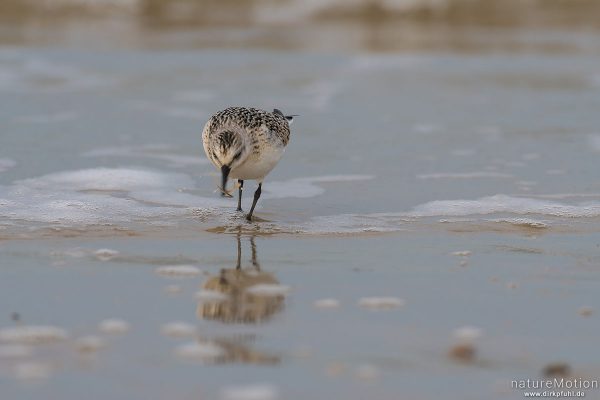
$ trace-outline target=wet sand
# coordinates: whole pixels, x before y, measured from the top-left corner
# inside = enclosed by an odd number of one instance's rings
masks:
[[[206,31],[154,30],[148,36],[125,36],[121,46],[94,33],[91,46],[58,28],[38,28],[54,41],[40,42],[38,34],[12,41],[25,31],[6,29],[0,49],[0,339],[0,378],[3,396],[12,399],[172,399],[286,399],[325,398],[415,399],[522,398],[522,391],[510,388],[510,380],[542,377],[546,366],[566,362],[569,376],[596,379],[600,370],[597,351],[600,220],[600,190],[596,165],[600,152],[600,52],[595,31],[486,30],[485,36],[466,35],[466,47],[441,40],[434,45],[356,45],[361,39],[344,48],[274,45],[260,39],[243,49],[253,28],[243,29],[245,41],[219,39],[206,46]],[[289,150],[265,183],[255,223],[247,223],[235,211],[236,199],[221,199],[215,192],[218,176],[203,155],[200,134],[209,114],[232,103],[279,109],[296,114]],[[374,32],[362,25],[338,32]],[[598,398],[600,392],[590,390],[585,398]]]

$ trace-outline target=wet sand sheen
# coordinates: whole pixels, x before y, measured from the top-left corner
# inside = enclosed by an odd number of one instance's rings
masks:
[[[4,395],[22,400],[40,393],[49,398],[150,398],[279,399],[340,398],[355,399],[438,398],[441,386],[449,399],[480,398],[500,399],[522,395],[510,389],[510,380],[560,373],[575,377],[597,376],[597,303],[600,202],[596,164],[598,159],[598,53],[591,45],[597,34],[536,36],[536,31],[512,35],[490,32],[481,41],[501,44],[480,52],[352,53],[321,54],[257,50],[90,51],[76,47],[0,47],[0,86],[2,145],[0,152],[0,374]],[[287,154],[264,186],[265,208],[257,210],[258,223],[248,224],[235,211],[235,200],[225,201],[214,192],[217,178],[201,154],[200,129],[208,116],[233,100],[268,109],[278,107],[299,114]],[[561,43],[560,51],[548,51],[549,43]]]

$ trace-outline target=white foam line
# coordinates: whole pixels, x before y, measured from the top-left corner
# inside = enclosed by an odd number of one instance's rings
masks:
[[[63,226],[83,226],[97,224],[118,225],[122,223],[174,223],[173,218],[182,217],[198,210],[203,212],[203,222],[208,223],[231,224],[235,200],[197,196],[187,191],[196,185],[188,174],[160,172],[137,168],[95,168],[81,170],[60,172],[18,181],[9,186],[0,186],[0,218],[12,221],[24,221],[59,224]],[[451,222],[453,217],[460,217],[492,214],[495,219],[479,220],[489,223],[505,223],[543,227],[549,225],[547,221],[510,217],[531,214],[567,218],[595,217],[600,216],[600,201],[572,204],[537,198],[512,196],[499,194],[472,200],[436,200],[419,205],[408,211],[364,214],[344,214],[314,217],[297,223],[262,223],[261,229],[282,232],[305,234],[341,234],[394,232],[401,230],[418,218],[439,217]],[[325,191],[320,184],[340,182],[351,182],[372,179],[371,175],[333,175],[298,178],[281,182],[270,182],[265,198],[313,197],[321,194]]]
[[[600,203],[571,205],[555,202],[526,198],[521,198],[502,195],[497,195],[480,198],[476,200],[453,200],[433,201],[415,207],[409,212],[375,213],[367,214],[346,214],[314,217],[306,222],[287,226],[272,226],[299,234],[331,234],[380,233],[401,231],[416,219],[430,217],[458,217],[495,214],[514,214],[518,215],[533,214],[566,218],[600,217]],[[528,218],[513,218],[505,217],[492,219],[444,219],[439,222],[452,222],[467,223],[478,222],[511,224],[517,226],[528,226],[534,228],[546,228],[551,225],[551,221]]]
[[[155,171],[136,167],[129,168],[94,168],[71,171],[56,172],[39,177],[15,181],[11,186],[0,186],[0,216],[10,220],[50,223],[66,226],[77,226],[97,224],[116,224],[126,222],[144,221],[161,217],[158,221],[168,223],[169,218],[186,215],[192,210],[202,209],[208,217],[216,216],[235,204],[231,200],[218,197],[202,197],[189,192],[196,184],[188,174]],[[303,198],[317,196],[325,192],[320,184],[371,179],[371,175],[332,175],[298,178],[283,182],[272,182],[267,188],[265,198],[287,198],[294,197]],[[144,146],[145,151],[163,151],[166,146]],[[115,154],[128,154],[129,148],[121,152],[114,149]],[[94,154],[106,154],[101,151]]]
[[[416,207],[405,216],[418,217],[451,216],[481,215],[498,213],[525,214],[536,214],[571,218],[600,216],[600,203],[590,203],[574,205],[570,205],[556,202],[527,198],[513,197],[505,195],[497,195],[480,198],[476,200],[442,200],[429,202]]]
[[[501,218],[497,219],[485,220],[489,222],[506,223],[518,226],[527,226],[527,227],[540,229],[547,228],[551,225],[548,221],[537,220],[528,218]]]

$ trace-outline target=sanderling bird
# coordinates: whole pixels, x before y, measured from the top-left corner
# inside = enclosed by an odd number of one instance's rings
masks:
[[[273,169],[280,159],[289,141],[290,133],[289,125],[293,120],[294,115],[287,116],[277,109],[269,112],[253,108],[237,107],[230,107],[213,115],[205,125],[202,136],[204,149],[207,156],[221,172],[222,178],[220,189],[223,196],[232,197],[226,189],[227,181],[229,177],[237,179],[239,196],[237,210],[242,211],[241,202],[244,180],[256,180],[258,184],[250,211],[246,217],[247,221],[252,221],[252,215],[261,193],[262,182],[268,173]]]

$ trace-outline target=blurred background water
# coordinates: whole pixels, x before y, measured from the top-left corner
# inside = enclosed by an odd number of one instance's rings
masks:
[[[596,379],[600,372],[597,353],[600,226],[600,186],[597,162],[600,151],[600,3],[592,0],[340,0],[318,1],[0,0],[0,384],[3,399],[100,399],[302,399],[306,398],[389,399],[510,399],[524,396],[509,381],[552,375]],[[267,179],[257,213],[261,222],[248,224],[234,212],[235,200],[220,199],[215,192],[218,176],[204,156],[200,138],[203,125],[213,112],[233,104],[300,114],[292,126],[292,141],[282,161]],[[247,209],[255,184],[249,183],[244,202]],[[585,398],[600,398],[599,390],[588,390]]]

